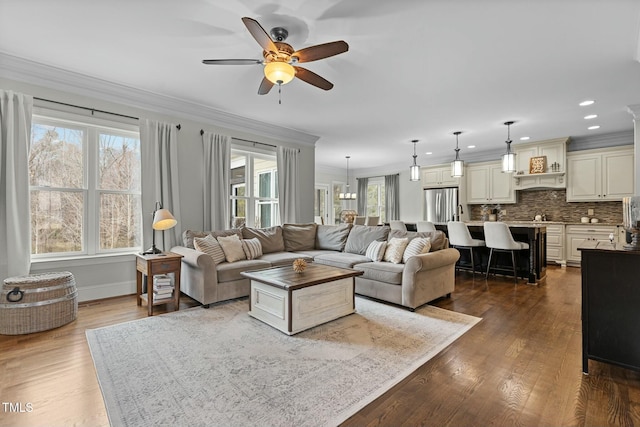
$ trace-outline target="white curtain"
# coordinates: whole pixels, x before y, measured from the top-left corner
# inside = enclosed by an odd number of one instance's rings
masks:
[[[159,249],[168,251],[174,246],[182,243],[180,205],[179,196],[178,161],[178,130],[175,124],[163,123],[147,119],[140,119],[141,160],[142,176],[142,197],[144,248],[148,248],[152,241],[152,233],[156,232],[156,245]],[[152,230],[152,215],[154,211],[156,202],[160,202],[164,208],[169,210],[178,222],[176,226],[169,230],[162,232]]]
[[[387,222],[393,220],[400,220],[399,195],[399,174],[394,174],[392,175],[385,175],[385,218]]]
[[[11,91],[0,90],[0,249],[0,282],[8,277],[24,275],[28,274],[30,270],[31,240],[29,183],[28,161],[31,133],[31,127],[33,104],[33,97]]]
[[[298,194],[299,188],[299,150],[280,146],[277,153],[278,184],[279,196],[279,204],[281,224],[292,223],[296,223],[300,214],[300,206]]]
[[[229,218],[230,212],[230,165],[231,137],[223,135],[207,132],[203,132],[202,139],[204,154],[204,230],[220,230],[229,228],[230,224]]]
[[[368,178],[357,178],[357,209],[358,215],[363,216],[367,216],[367,202]]]

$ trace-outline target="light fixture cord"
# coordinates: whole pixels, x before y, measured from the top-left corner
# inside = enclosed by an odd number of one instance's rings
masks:
[[[417,166],[417,162],[416,161],[417,157],[416,150],[416,142],[413,142],[414,146],[413,162],[413,166]]]
[[[281,92],[282,82],[280,79],[278,82],[278,89],[279,101],[279,105],[281,105]]]
[[[458,134],[456,134],[456,147],[455,151],[456,153],[456,157],[455,159],[456,161],[459,160],[459,152],[460,150],[458,144]]]
[[[507,144],[507,154],[509,154],[511,153],[510,146],[511,142],[512,142],[510,138],[510,124],[507,124],[508,130],[508,137],[506,142]]]

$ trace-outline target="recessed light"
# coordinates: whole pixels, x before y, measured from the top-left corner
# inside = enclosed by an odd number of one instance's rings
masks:
[[[600,126],[599,125],[596,125],[588,127],[588,130],[595,130],[600,128]]]
[[[428,155],[432,155],[432,152],[427,152],[424,154]]]
[[[588,115],[583,118],[586,119],[587,119],[587,120],[596,118],[599,116],[596,114],[590,114],[592,115]]]
[[[468,145],[467,148],[472,149],[477,147],[474,145]]]
[[[527,136],[523,136],[525,137],[521,137],[520,140],[525,141],[525,140],[529,140],[531,138]]]
[[[596,102],[593,100],[586,100],[584,101],[579,103],[579,106],[588,106],[593,104]]]

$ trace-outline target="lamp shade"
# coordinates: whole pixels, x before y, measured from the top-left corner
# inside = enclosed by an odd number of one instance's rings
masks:
[[[177,224],[177,220],[175,218],[170,212],[169,210],[163,208],[157,210],[154,215],[153,224],[152,226],[154,230],[165,230],[169,229],[173,227]]]
[[[414,165],[410,166],[410,181],[420,181],[420,166],[418,165]]]
[[[464,174],[464,161],[457,159],[451,163],[451,176],[454,177],[462,177]]]
[[[264,70],[265,77],[271,82],[275,84],[286,84],[290,82],[295,76],[296,72],[293,66],[285,62],[273,61],[275,62],[270,62],[265,65]]]
[[[509,173],[515,172],[516,170],[516,154],[512,152],[508,152],[502,156],[502,172]]]

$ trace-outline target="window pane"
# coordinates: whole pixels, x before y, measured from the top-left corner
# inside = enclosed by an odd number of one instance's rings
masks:
[[[83,219],[84,197],[82,192],[47,191],[31,191],[31,216],[32,238],[32,254],[51,253],[78,252],[83,251]]]
[[[99,188],[113,190],[123,190],[140,191],[140,143],[139,139],[126,137],[118,135],[99,133]]]
[[[259,184],[258,197],[269,198],[271,193],[271,173],[263,173],[259,175]]]
[[[32,130],[29,165],[30,179],[30,185],[69,188],[84,188],[83,171],[83,144],[84,134],[82,130],[38,124],[33,124]]]
[[[231,199],[231,228],[238,228],[246,224],[246,213],[247,199]],[[241,188],[244,190],[244,187]]]
[[[254,158],[253,162],[254,166],[254,195],[257,197],[272,198],[276,198],[275,178],[272,174],[276,172],[277,168],[277,164],[275,159]]]
[[[279,206],[277,201],[256,201],[256,210],[255,227],[260,228],[270,227],[280,223],[279,212]]]
[[[141,207],[140,196],[124,194],[101,194],[100,199],[100,207],[99,228],[100,242],[99,247],[103,250],[137,247],[141,245],[141,241],[139,240],[141,224]]]

